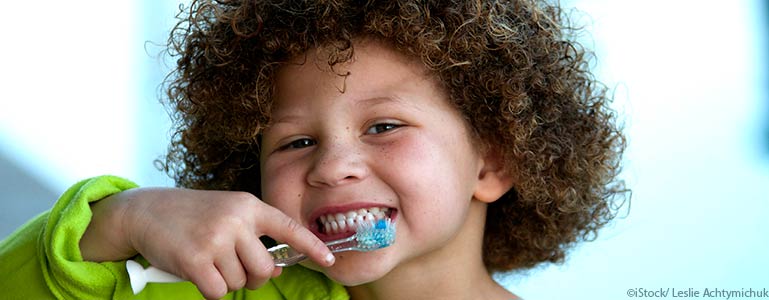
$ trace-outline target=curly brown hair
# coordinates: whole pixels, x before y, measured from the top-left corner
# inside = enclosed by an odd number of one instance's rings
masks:
[[[259,152],[260,134],[269,122],[275,73],[283,64],[313,48],[326,47],[330,49],[328,60],[330,66],[351,60],[353,52],[353,39],[372,38],[383,41],[397,51],[419,60],[437,76],[452,102],[462,113],[486,149],[499,152],[507,169],[517,179],[512,189],[488,207],[484,244],[484,262],[490,272],[529,268],[541,262],[562,262],[568,249],[578,241],[594,239],[599,229],[613,219],[625,199],[626,190],[622,181],[617,179],[625,140],[616,121],[605,86],[596,80],[589,69],[592,54],[575,41],[575,31],[558,5],[529,0],[493,1],[362,1],[322,0],[312,1],[200,0],[183,9],[169,39],[169,52],[178,58],[176,68],[165,81],[176,127],[163,168],[180,186],[203,189],[244,190],[260,196]]]

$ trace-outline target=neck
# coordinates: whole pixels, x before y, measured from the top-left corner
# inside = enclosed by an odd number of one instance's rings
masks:
[[[444,246],[429,253],[401,264],[381,279],[367,284],[351,287],[347,287],[352,299],[358,300],[381,299],[515,299],[517,298],[495,282],[487,271],[482,260],[482,244],[486,210],[487,204],[477,201],[472,201],[470,211],[464,225],[458,234]]]

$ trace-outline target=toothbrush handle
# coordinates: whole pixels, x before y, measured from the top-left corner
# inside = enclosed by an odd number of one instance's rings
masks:
[[[298,252],[288,245],[286,244],[282,244],[269,248],[268,251],[272,256],[275,263],[275,266],[284,267],[293,265],[307,258],[307,256],[302,253]]]
[[[144,289],[147,283],[154,282],[181,282],[185,280],[173,274],[151,266],[145,269],[137,262],[133,260],[128,260],[126,263],[126,269],[128,274],[131,287],[134,294],[137,294]]]
[[[307,258],[306,255],[297,251],[287,244],[279,244],[279,245],[269,248],[268,251],[272,256],[276,266],[283,267],[290,266],[298,263]],[[343,251],[354,250],[356,245],[354,236],[344,239],[327,242],[326,244],[333,253],[335,253]]]
[[[153,282],[157,283],[162,282],[181,282],[185,280],[173,274],[152,266],[145,269],[135,261],[129,260],[126,265],[133,291],[136,295],[144,288],[147,283]],[[280,244],[270,248],[268,250],[273,258],[275,266],[283,267],[293,265],[307,258],[307,256],[295,250],[287,244]],[[326,244],[333,253],[358,249],[356,238],[353,236],[344,239],[327,242]]]
[[[173,274],[160,269],[153,266],[149,266],[145,269],[140,266],[137,262],[130,260],[127,263],[127,268],[134,293],[136,294],[143,289],[146,284],[151,282],[160,283],[183,282],[185,280]],[[293,265],[307,258],[304,254],[298,252],[286,244],[281,244],[268,249],[274,260],[275,265],[280,267]]]
[[[169,283],[185,281],[185,280],[173,274],[157,268],[151,266],[145,269],[146,275],[150,282],[159,283]]]

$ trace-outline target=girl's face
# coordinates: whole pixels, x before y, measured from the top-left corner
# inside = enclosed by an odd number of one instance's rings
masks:
[[[354,61],[334,67],[332,72],[325,64],[325,57],[318,58],[313,50],[308,53],[306,63],[284,66],[277,77],[272,123],[262,136],[261,163],[263,200],[282,211],[308,228],[324,241],[352,235],[357,219],[391,217],[397,224],[396,241],[390,247],[370,252],[338,252],[335,266],[323,269],[306,262],[307,266],[323,272],[333,279],[345,285],[356,285],[377,280],[401,265],[427,261],[448,244],[462,242],[467,231],[461,230],[468,217],[483,161],[460,113],[450,105],[445,94],[422,66],[378,43],[368,42],[356,44]]]

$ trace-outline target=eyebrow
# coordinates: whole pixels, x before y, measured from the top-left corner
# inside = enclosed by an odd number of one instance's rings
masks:
[[[291,123],[295,121],[296,120],[300,120],[303,118],[297,115],[286,115],[278,119],[274,119],[269,122],[268,127],[271,127],[277,124],[284,123]]]
[[[380,105],[384,105],[389,103],[393,103],[411,108],[422,111],[422,110],[411,102],[396,96],[378,96],[376,97],[368,98],[356,101],[355,106],[361,106],[372,107]],[[282,123],[292,123],[303,118],[297,115],[293,114],[288,114],[277,119],[273,119],[270,123],[270,126]]]
[[[382,96],[380,97],[376,97],[359,100],[355,105],[358,106],[374,106],[386,104],[391,103],[395,103],[395,104],[404,106],[421,111],[423,110],[410,101],[406,101],[402,98],[397,96]]]
[[[365,99],[364,99],[357,101],[356,105],[358,106],[367,105],[367,106],[380,104],[389,102],[393,102],[400,103],[402,102],[400,98],[396,98],[384,96],[380,97],[376,97]]]

